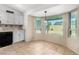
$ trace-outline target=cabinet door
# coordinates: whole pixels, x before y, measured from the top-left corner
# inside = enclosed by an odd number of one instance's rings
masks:
[[[10,24],[14,24],[14,19],[15,21],[14,16],[14,14],[7,13],[7,20],[8,18],[7,23]]]
[[[17,31],[14,31],[13,34],[13,43],[14,43],[18,42],[17,33]]]
[[[19,31],[14,31],[13,38],[13,43],[19,42],[20,41],[19,38]]]
[[[19,17],[17,12],[15,12],[15,17],[13,18],[15,18],[14,22],[17,26],[19,23]]]
[[[17,11],[15,13],[15,24],[20,25],[24,24],[23,23],[23,17],[21,13]]]
[[[23,22],[24,20],[22,15],[18,16],[20,17],[19,22],[20,25],[23,25]]]
[[[17,16],[15,12],[14,19],[15,17],[14,24],[17,24]]]
[[[24,31],[22,30],[18,30],[20,31],[14,31],[13,36],[13,43],[19,42],[24,40]]]
[[[0,9],[0,18],[1,24],[6,24],[7,22],[7,16],[5,11]]]
[[[22,30],[20,30],[19,37],[20,41],[23,41],[24,39],[24,31]]]

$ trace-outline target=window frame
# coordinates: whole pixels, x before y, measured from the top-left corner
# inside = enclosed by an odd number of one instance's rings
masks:
[[[69,17],[71,18],[69,19],[70,21],[69,20],[70,24],[69,27],[70,25],[70,29],[69,33],[70,37],[76,37],[77,35],[77,10],[74,10],[70,12],[70,16]],[[71,23],[72,23],[71,19],[72,15],[72,13],[76,13],[74,17],[76,17],[75,23],[76,21],[75,26],[75,34],[73,36],[72,31],[72,27],[71,29],[72,25]]]
[[[38,34],[42,33],[41,28],[42,20],[41,22],[41,17],[35,17],[34,22],[35,33],[39,33]],[[36,27],[37,27],[36,22],[36,18],[39,18],[40,22],[40,27],[39,28],[41,29],[37,30]]]

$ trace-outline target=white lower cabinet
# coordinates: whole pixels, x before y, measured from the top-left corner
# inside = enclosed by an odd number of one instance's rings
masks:
[[[19,37],[20,41],[23,41],[24,39],[24,31],[22,29],[19,33]]]
[[[18,37],[18,33],[19,32],[15,31],[13,33],[13,43],[15,43],[19,41]]]
[[[19,31],[14,31],[13,34],[13,43],[19,42],[24,40],[24,31],[22,30],[17,30]]]

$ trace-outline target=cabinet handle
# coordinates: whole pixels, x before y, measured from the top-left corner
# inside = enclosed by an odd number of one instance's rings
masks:
[[[1,25],[1,21],[0,19],[0,23]]]
[[[7,13],[15,14],[14,13],[13,11],[6,10]]]

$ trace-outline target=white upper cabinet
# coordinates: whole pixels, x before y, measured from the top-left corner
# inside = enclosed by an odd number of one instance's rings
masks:
[[[8,24],[19,25],[23,25],[23,15],[21,14],[22,13],[11,8],[1,5],[0,6],[0,18],[1,24]]]
[[[19,21],[20,23],[20,19],[19,12],[15,12],[15,24],[18,25],[19,24],[20,25]]]
[[[23,15],[20,14],[20,16],[19,14],[20,18],[19,22],[22,26],[23,24],[23,18],[24,20]]]
[[[0,11],[0,20],[1,24],[3,24],[7,23],[7,18],[6,14],[3,13],[5,12]]]
[[[7,19],[7,24],[14,24],[15,19],[14,18],[14,13],[7,13],[6,11],[6,15],[8,20]]]
[[[6,11],[4,10],[7,9],[3,7],[5,6],[0,6],[0,20],[2,24],[3,24],[7,23],[7,19],[8,20],[6,15]]]
[[[15,12],[15,24],[23,25],[23,15],[22,17],[21,13],[17,12]]]

